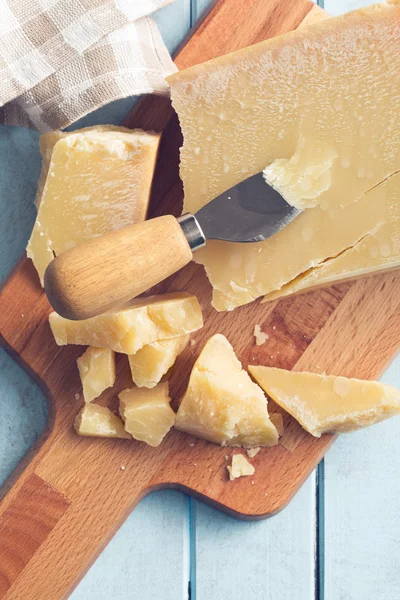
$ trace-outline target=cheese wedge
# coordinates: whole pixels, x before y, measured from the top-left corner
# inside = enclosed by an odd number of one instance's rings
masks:
[[[42,159],[41,171],[38,182],[38,187],[35,199],[35,203],[37,207],[39,206],[42,196],[50,165],[53,149],[55,145],[60,139],[77,134],[83,135],[90,132],[107,132],[112,131],[119,132],[132,133],[132,130],[124,127],[112,125],[98,125],[89,127],[69,132],[58,130],[47,132],[42,134],[39,139],[39,147]]]
[[[128,357],[132,375],[133,382],[139,387],[153,388],[159,383],[162,378],[174,364],[177,357],[184,349],[187,345],[190,336],[188,334],[183,336],[154,342],[145,346],[139,350],[135,354]]]
[[[90,404],[86,404],[77,416],[75,422],[75,429],[78,434],[82,436],[91,437],[117,438],[126,439],[132,439],[128,432],[124,428],[122,421],[106,407]]]
[[[81,321],[74,321],[66,319],[54,312],[49,315],[49,322],[57,345],[75,344],[88,345],[104,348],[108,348],[120,353],[134,354],[144,346],[158,340],[174,338],[195,331],[203,326],[203,320],[200,306],[196,297],[182,292],[136,299],[123,308]]]
[[[229,475],[231,481],[237,478],[244,476],[249,476],[255,474],[255,469],[253,465],[251,465],[244,455],[240,454],[236,454],[232,456],[232,464],[227,466],[228,471]]]
[[[254,383],[243,369],[227,339],[223,335],[217,334],[209,339],[195,363],[191,373],[188,388],[180,403],[175,426],[181,430],[199,437],[224,446],[241,446],[246,447],[271,446],[278,443],[278,432],[268,417],[267,402],[261,389]]]
[[[132,436],[136,440],[143,441],[149,445],[155,447],[161,443],[165,436],[175,423],[175,414],[169,403],[170,401],[168,389],[168,382],[165,382],[152,389],[138,388],[134,388],[125,390],[119,394],[120,404],[120,412],[125,424],[125,428]]]
[[[339,279],[400,266],[399,237],[399,197],[397,180],[386,184],[386,179],[399,172],[400,93],[400,0],[394,0],[320,22],[169,76],[173,104],[179,116],[184,139],[181,155],[181,172],[185,193],[184,211],[194,212],[227,189],[255,173],[263,171],[267,181],[282,193],[290,203],[305,211],[276,236],[256,244],[240,244],[212,241],[195,255],[195,260],[204,265],[213,287],[213,305],[219,310],[230,310],[262,296],[278,297],[281,290],[291,293],[291,283],[306,275],[302,283],[305,288],[313,278],[312,271],[325,268],[325,262]],[[364,241],[379,235],[379,254],[359,253]]]
[[[115,382],[115,355],[114,351],[107,348],[88,347],[84,353],[77,361],[78,368],[82,384],[84,398],[85,402],[90,403],[102,393],[106,389],[113,386]]]
[[[269,396],[300,423],[304,429],[316,437],[320,437],[324,433],[339,433],[353,431],[373,424],[400,413],[400,391],[391,386],[372,381],[322,375],[306,372],[293,372],[275,368],[256,366],[249,366],[250,373]]]
[[[52,133],[42,145],[42,151],[45,156],[37,199],[38,213],[35,225],[27,247],[27,255],[32,259],[42,281],[46,268],[54,256],[87,240],[145,219],[149,201],[152,181],[160,138],[159,134],[135,130],[128,132],[125,128],[109,130],[95,128],[67,134]]]

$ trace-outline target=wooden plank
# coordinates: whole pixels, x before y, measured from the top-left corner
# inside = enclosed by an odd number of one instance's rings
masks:
[[[324,0],[324,7],[327,12],[333,16],[337,15],[353,10],[363,7],[378,3],[385,0]]]
[[[400,419],[396,418],[353,434],[340,437],[325,459],[325,501],[324,505],[325,519],[324,537],[325,541],[325,598],[345,598],[349,600],[363,600],[370,597],[376,600],[385,600],[398,597],[400,588],[399,556],[400,552],[400,506],[399,502],[400,486],[399,481],[400,455],[399,451]],[[384,382],[400,386],[400,361],[396,361],[383,378]]]
[[[399,503],[400,486],[398,482],[399,458],[397,441],[400,429],[399,418],[350,435],[340,437],[324,461],[324,501],[321,509],[325,516],[324,525],[321,529],[321,545],[325,548],[322,562],[323,588],[326,598],[345,598],[349,600],[363,600],[370,597],[380,600],[397,597],[400,587],[400,576],[398,568],[398,558],[400,550]],[[325,0],[325,9],[333,15],[372,4],[371,0]],[[400,357],[385,374],[382,380],[400,388]]]
[[[207,10],[208,11],[211,5],[213,4],[214,0],[192,0],[192,24],[193,24],[204,16]]]
[[[187,598],[188,573],[186,548],[188,534],[187,499],[181,492],[164,492],[143,500],[135,513],[130,516],[116,537],[79,587],[73,594],[73,598],[87,598],[89,589],[97,599],[113,597],[126,597],[134,590],[138,597],[146,597],[149,589],[153,589],[156,597],[161,597],[165,588],[169,592],[164,598],[174,600]],[[35,217],[33,201],[40,164],[37,133],[19,128],[0,127],[0,153],[3,167],[0,174],[0,278],[7,273],[24,251]],[[42,392],[32,380],[12,359],[4,350],[0,348],[0,486],[3,484],[44,429],[47,416],[47,403]],[[160,11],[156,18],[161,30],[167,33],[167,43],[171,51],[178,43],[188,29],[189,0],[180,0],[165,11]],[[73,128],[77,128],[104,122],[119,123],[133,104],[133,99],[125,99],[106,106],[76,123]],[[168,552],[161,551],[166,539],[168,542]],[[108,593],[111,588],[116,595]],[[21,173],[21,163],[25,167]]]
[[[193,596],[198,600],[208,600],[213,597],[222,600],[229,600],[248,597],[254,600],[274,600],[278,597],[282,600],[309,600],[314,597],[315,585],[316,496],[316,478],[314,472],[308,479],[287,509],[270,520],[249,525],[235,522],[223,514],[194,500],[194,507],[192,517],[194,525],[191,529],[191,547],[196,549],[191,556],[192,588]],[[197,0],[198,12],[206,9],[207,0]],[[313,10],[312,21],[317,17]]]
[[[154,19],[157,23],[166,45],[171,54],[173,53],[178,45],[190,29],[191,23],[191,0],[177,0],[171,5],[169,5],[159,10],[152,15]]]
[[[166,600],[187,600],[189,572],[188,533],[188,499],[182,493],[175,491],[163,491],[152,495],[143,500],[129,517],[91,568],[85,577],[71,595],[71,600],[85,600],[92,598],[103,600],[145,599],[150,598]]]
[[[315,474],[313,473],[309,478],[287,509],[272,519],[258,523],[247,523],[235,522],[231,518],[204,505],[196,502],[196,580],[194,586],[196,600],[229,600],[247,598],[254,600],[310,600],[314,598],[315,544]]]

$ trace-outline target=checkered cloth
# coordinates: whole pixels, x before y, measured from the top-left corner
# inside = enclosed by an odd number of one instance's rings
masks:
[[[0,123],[31,127],[44,131],[63,128],[86,114],[107,103],[128,96],[149,93],[169,93],[164,77],[176,70],[155,23],[148,15],[175,0],[0,0]]]

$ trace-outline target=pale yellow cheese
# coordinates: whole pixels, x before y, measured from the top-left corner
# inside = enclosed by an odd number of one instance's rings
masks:
[[[57,345],[75,344],[88,345],[97,347],[108,348],[120,353],[134,354],[144,346],[158,340],[174,338],[198,330],[203,324],[201,309],[197,297],[181,292],[143,298],[139,298],[132,301],[123,308],[81,321],[74,321],[66,319],[54,312],[49,315],[49,322]]]
[[[264,295],[278,295],[292,280],[332,259],[332,269],[338,255],[347,254],[346,265],[338,265],[339,277],[399,266],[399,193],[383,181],[399,170],[400,92],[400,4],[398,0],[389,4],[384,3],[315,24],[169,76],[173,103],[179,117],[184,137],[181,153],[181,175],[185,191],[185,210],[194,212],[225,190],[257,172],[263,171],[268,180],[294,205],[308,208],[286,228],[268,240],[255,244],[237,244],[212,241],[195,255],[195,260],[204,265],[213,287],[213,305],[219,310],[229,310]],[[365,239],[379,234],[385,261],[350,251]]]
[[[35,201],[36,206],[39,206],[50,166],[51,158],[54,146],[59,140],[70,135],[79,133],[81,135],[90,132],[98,132],[111,131],[131,133],[132,130],[124,127],[112,125],[97,125],[69,132],[58,130],[47,132],[42,134],[39,139],[39,146],[42,159],[41,171],[38,182],[38,186]]]
[[[155,447],[159,445],[162,441],[175,422],[175,414],[169,403],[170,401],[168,389],[168,381],[151,389],[141,388],[134,388],[125,390],[119,394],[120,404],[120,413],[124,421],[126,431],[130,433],[134,439],[144,442],[151,446]]]
[[[269,419],[266,399],[262,391],[250,378],[246,371],[244,371],[229,342],[223,335],[217,334],[209,339],[195,363],[191,373],[188,388],[181,401],[177,415],[176,426],[180,430],[225,446],[236,446],[251,447],[276,445],[278,441],[278,432]]]
[[[35,225],[27,247],[27,255],[32,259],[42,282],[46,267],[54,256],[87,240],[145,219],[148,206],[160,135],[137,130],[128,132],[125,128],[111,131],[97,128],[67,134],[51,133],[47,143],[42,144],[42,151],[45,157],[37,200],[38,213]],[[47,175],[43,186],[46,169]],[[53,148],[50,156],[50,150],[54,142]]]
[[[130,435],[124,428],[123,422],[106,407],[100,406],[93,404],[86,404],[77,416],[75,422],[75,429],[78,434],[82,436],[93,437],[117,438],[126,439],[132,439]]]
[[[249,457],[249,458],[253,458],[258,454],[261,449],[260,447],[256,447],[254,448],[250,448],[246,450],[246,452]],[[272,416],[274,415],[270,415],[270,419]]]
[[[293,372],[275,368],[256,366],[249,366],[249,371],[261,386],[272,399],[295,418],[308,432],[317,437],[324,433],[339,433],[353,431],[373,424],[400,413],[400,391],[391,386],[372,381],[322,375],[306,372]]]
[[[400,258],[400,173],[393,176],[380,186],[368,193],[378,202],[384,197],[390,208],[390,219],[382,225],[378,225],[374,231],[364,237],[352,247],[346,250],[339,256],[325,261],[318,266],[303,273],[277,291],[267,295],[263,301],[272,300],[276,298],[316,287],[332,284],[346,278],[354,278],[390,269],[397,264]]]
[[[106,389],[113,386],[115,382],[115,355],[114,351],[107,348],[98,348],[90,346],[77,361],[78,368],[82,384],[84,399],[87,403],[91,402],[101,394]]]
[[[128,356],[133,382],[139,387],[154,388],[162,378],[174,364],[177,357],[184,349],[187,345],[190,336],[187,334],[179,337],[157,341],[144,346],[133,355]]]
[[[251,465],[244,455],[240,454],[236,454],[232,456],[232,464],[227,466],[228,471],[229,475],[231,481],[237,478],[244,476],[249,476],[255,474],[255,469],[253,465]]]

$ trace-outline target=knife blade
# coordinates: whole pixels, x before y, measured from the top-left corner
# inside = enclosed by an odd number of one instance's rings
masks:
[[[302,211],[288,204],[282,196],[266,182],[262,172],[248,178],[223,193],[208,203],[192,216],[189,212],[181,216],[178,220],[193,251],[204,245],[208,239],[219,240],[242,243],[260,242],[274,235],[289,224],[292,220],[298,216]]]

